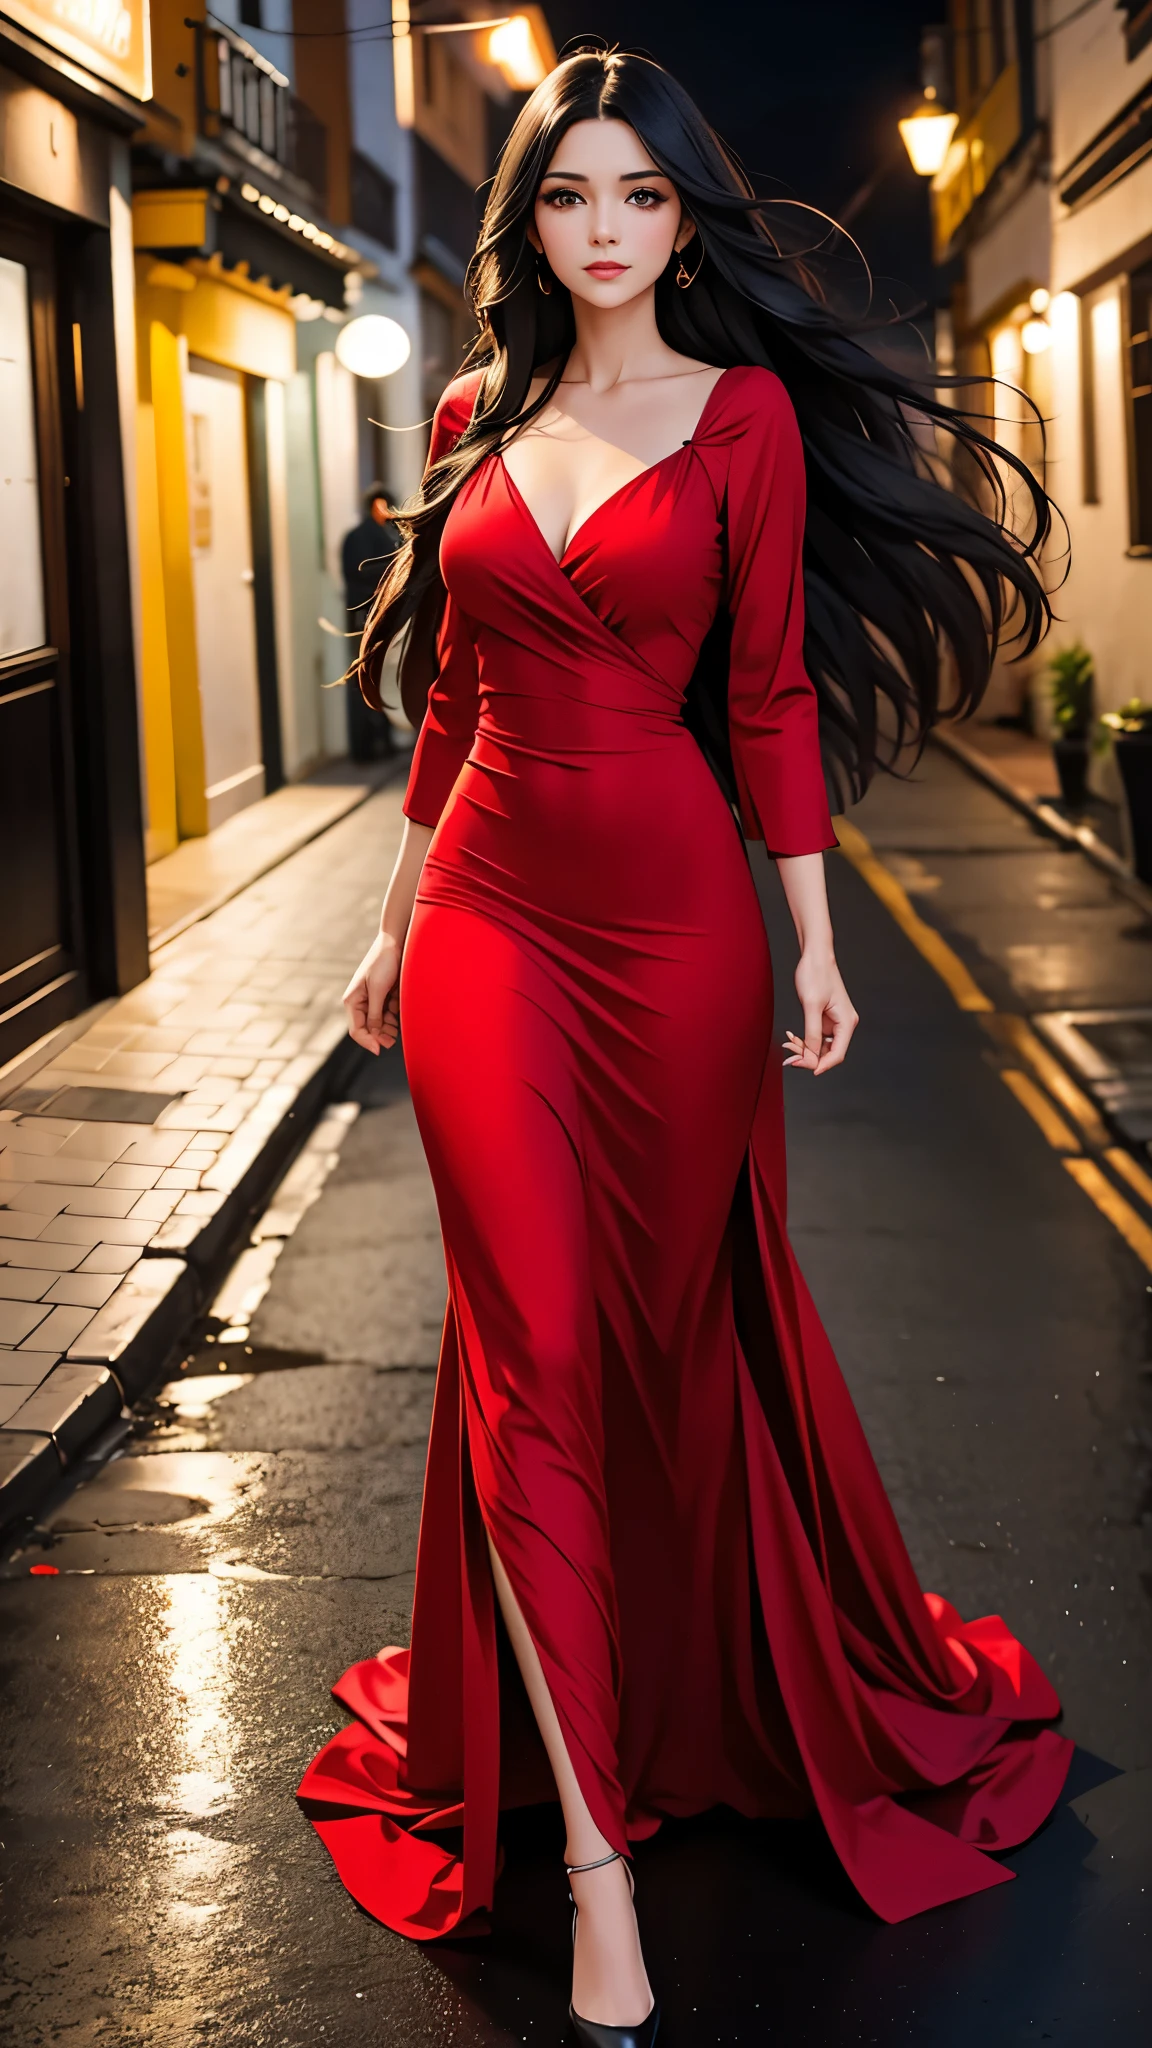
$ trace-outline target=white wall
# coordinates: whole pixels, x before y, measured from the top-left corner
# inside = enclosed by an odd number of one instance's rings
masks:
[[[309,759],[301,738],[302,720],[292,612],[292,571],[288,477],[287,386],[278,380],[267,380],[265,391],[270,540],[272,571],[275,644],[283,768],[288,780],[296,776]]]
[[[1032,184],[970,247],[967,262],[968,311],[979,323],[1032,283],[1047,283],[1054,295],[1049,313],[1054,337],[1049,355],[1038,359],[1050,382],[1046,484],[1068,526],[1072,557],[1066,580],[1052,592],[1057,623],[1031,668],[1041,671],[1049,651],[1082,639],[1096,661],[1100,709],[1113,708],[1134,694],[1152,695],[1147,648],[1152,637],[1152,560],[1129,558],[1128,450],[1124,382],[1121,277],[1117,275],[1082,302],[1093,343],[1091,419],[1095,432],[1095,502],[1085,502],[1084,413],[1080,336],[1082,309],[1075,288],[1111,264],[1121,270],[1128,251],[1152,234],[1152,159],[1099,195],[1071,212],[1060,203],[1057,187],[1070,163],[1152,76],[1152,46],[1127,63],[1120,12],[1103,1],[1038,44],[1038,89],[1052,138],[1050,175],[1041,169]],[[1013,382],[1023,367],[1015,337],[1003,331],[993,336],[1000,374]],[[1068,0],[1039,0],[1036,26],[1042,31],[1069,15]],[[1050,582],[1055,584],[1066,566],[1058,535],[1048,555]],[[1093,770],[1100,787],[1118,796],[1113,767],[1106,759]],[[1019,438],[1010,424],[997,430],[1008,446]],[[1002,708],[995,688],[988,700],[993,712]]]
[[[404,203],[411,195],[411,132],[401,127],[396,117],[391,38],[382,37],[355,40],[350,71],[351,110],[354,146],[370,158],[396,183],[401,203],[398,208],[399,247],[395,259],[398,268],[407,266],[412,254],[412,207]],[[349,30],[381,22],[387,10],[385,0],[347,0],[346,17]]]
[[[977,322],[1011,293],[1027,295],[1028,287],[1047,283],[1050,259],[1051,221],[1049,187],[1038,178],[1027,186],[1017,201],[972,246],[967,267],[968,317]]]
[[[1048,67],[1053,169],[1059,180],[1072,160],[1152,76],[1152,44],[1131,62],[1127,62],[1122,17],[1118,8],[1105,0],[1045,38],[1044,48]],[[1067,0],[1043,0],[1036,27],[1044,29],[1072,14]]]
[[[397,250],[391,253],[352,229],[348,237],[370,257],[380,271],[379,281],[367,285],[359,310],[393,317],[403,326],[413,343],[409,361],[401,370],[366,393],[372,416],[385,424],[386,476],[399,497],[409,496],[419,485],[427,439],[421,427],[421,358],[420,297],[408,271],[414,255],[413,133],[397,121],[391,39],[367,39],[355,45],[356,55],[350,73],[354,146],[378,165],[397,185]],[[348,26],[379,22],[383,17],[381,0],[347,0]]]
[[[1070,211],[1052,197],[1053,380],[1052,489],[1070,526],[1071,574],[1056,600],[1061,617],[1053,643],[1081,638],[1095,658],[1101,709],[1114,707],[1133,695],[1152,695],[1147,649],[1152,635],[1152,561],[1130,558],[1127,426],[1124,390],[1122,283],[1120,274],[1080,301],[1073,292],[1095,272],[1123,261],[1128,251],[1152,233],[1152,161],[1148,161],[1098,196]],[[1152,45],[1128,64],[1119,9],[1101,5],[1049,38],[1053,167],[1056,178],[1152,76]],[[1096,503],[1085,503],[1081,318],[1090,323],[1093,361],[1091,407],[1096,453]],[[1108,765],[1097,772],[1112,781]]]
[[[356,381],[329,350],[321,350],[315,361],[316,441],[318,456],[321,549],[323,568],[319,582],[324,618],[343,634],[345,622],[341,556],[341,546],[345,533],[360,520],[361,510],[358,487]],[[325,690],[321,698],[321,727],[323,751],[334,754],[346,752],[346,720],[343,691]],[[350,658],[351,642],[321,629],[324,682],[335,682],[342,674]]]
[[[1054,196],[1052,290],[1074,289],[1092,273],[1123,258],[1126,252],[1152,232],[1152,158],[1100,195],[1069,214]]]
[[[1055,645],[1081,638],[1095,657],[1101,709],[1113,708],[1134,695],[1150,695],[1149,651],[1152,640],[1152,561],[1128,557],[1129,522],[1126,420],[1121,356],[1122,326],[1120,283],[1116,279],[1085,301],[1085,317],[1090,320],[1094,358],[1094,409],[1098,503],[1085,503],[1081,424],[1081,374],[1078,301],[1069,293],[1054,301],[1053,379],[1055,420],[1052,431],[1055,476],[1052,487],[1071,529],[1071,575],[1055,601],[1062,619],[1053,636]]]

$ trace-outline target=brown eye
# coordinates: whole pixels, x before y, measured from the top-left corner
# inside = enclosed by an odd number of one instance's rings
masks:
[[[639,188],[629,195],[631,201],[641,207],[642,210],[649,210],[665,202],[665,195],[651,188]]]

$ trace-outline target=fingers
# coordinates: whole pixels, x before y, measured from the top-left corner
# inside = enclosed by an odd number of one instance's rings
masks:
[[[858,1021],[855,1012],[849,1012],[845,1017],[829,1012],[829,1020],[832,1024],[832,1035],[813,1071],[820,1075],[843,1062]]]
[[[823,1000],[804,997],[803,1001],[804,1019],[804,1044],[806,1052],[811,1055],[813,1068],[820,1059],[829,1027],[826,1017],[826,1008]]]
[[[348,1032],[353,1041],[374,1055],[393,1046],[399,1035],[399,1002],[398,989],[394,980],[385,992],[374,986],[370,975],[359,974],[349,985],[342,1000],[348,1016]]]
[[[815,1052],[809,1042],[790,1030],[786,1034],[783,1050],[787,1053],[783,1065],[798,1067],[819,1075],[842,1063],[859,1020],[855,1012],[849,1006],[842,1015],[838,1009],[830,1006],[822,1012],[819,1050]]]
[[[803,1040],[789,1029],[784,1042],[784,1049],[788,1057],[782,1062],[786,1066],[794,1066],[814,1070],[818,1056],[810,1051]]]
[[[380,1036],[381,1043],[384,1049],[390,1049],[397,1041],[400,1029],[399,1016],[399,1000],[398,991],[394,988],[388,997],[384,1006]]]

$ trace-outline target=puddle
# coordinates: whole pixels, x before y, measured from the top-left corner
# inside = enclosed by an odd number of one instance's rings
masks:
[[[217,1375],[230,1375],[233,1385],[240,1377],[263,1373],[288,1371],[328,1363],[325,1355],[318,1351],[285,1349],[260,1344],[232,1343],[225,1346],[209,1338],[184,1363],[179,1378],[165,1387],[162,1398],[181,1399],[183,1387],[189,1378],[213,1378]]]
[[[221,1371],[217,1373],[202,1375],[192,1373],[166,1385],[157,1397],[159,1402],[172,1404],[179,1419],[188,1422],[205,1420],[217,1402],[251,1384],[253,1374],[246,1372]]]
[[[200,1497],[151,1490],[147,1488],[104,1486],[99,1493],[98,1504],[93,1504],[90,1488],[82,1488],[50,1521],[49,1526],[55,1534],[71,1534],[98,1531],[117,1531],[170,1525],[208,1514],[210,1504]]]
[[[92,1478],[80,1485],[47,1523],[54,1535],[168,1526],[195,1519],[203,1529],[226,1519],[247,1487],[247,1474],[237,1470],[236,1459],[215,1453],[169,1452],[115,1457]]]

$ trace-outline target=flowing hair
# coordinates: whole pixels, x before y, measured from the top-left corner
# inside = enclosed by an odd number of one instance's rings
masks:
[[[951,394],[988,380],[909,374],[859,339],[876,324],[837,313],[812,263],[835,229],[826,217],[793,203],[762,200],[681,86],[652,59],[605,48],[583,48],[559,63],[525,103],[499,159],[465,286],[480,331],[467,361],[483,370],[473,419],[451,451],[433,464],[399,521],[404,537],[369,610],[355,670],[364,698],[379,709],[381,668],[391,641],[406,628],[399,680],[405,715],[418,727],[436,670],[436,637],[446,597],[438,563],[441,533],[456,495],[479,465],[550,403],[576,338],[571,298],[558,279],[542,294],[528,232],[540,183],[566,130],[576,122],[612,118],[630,125],[677,193],[696,234],[684,253],[692,284],[677,289],[672,262],[655,287],[656,320],[664,342],[682,355],[716,366],[759,365],[779,375],[795,408],[804,450],[808,492],[803,561],[806,612],[805,661],[817,694],[826,773],[839,800],[855,801],[878,766],[890,766],[943,716],[969,715],[980,702],[1007,625],[1021,657],[1032,652],[1052,619],[1038,561],[1053,522],[1049,498],[1021,457],[992,439]],[[735,795],[726,709],[727,657],[722,618],[706,641],[687,693],[683,715],[729,798]],[[542,375],[544,389],[529,403],[532,378]]]

